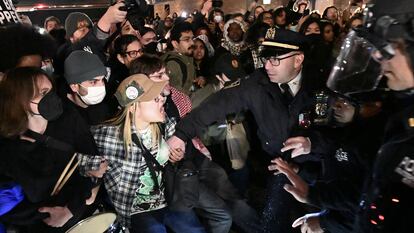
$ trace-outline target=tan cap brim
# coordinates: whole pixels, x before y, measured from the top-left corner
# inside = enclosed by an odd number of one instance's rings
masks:
[[[146,102],[151,101],[161,94],[161,93],[165,87],[167,85],[168,81],[164,81],[162,82],[153,82],[153,85],[141,96],[138,99],[139,102]]]

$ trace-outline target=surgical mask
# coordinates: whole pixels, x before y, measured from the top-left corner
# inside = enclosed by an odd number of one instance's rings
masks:
[[[52,64],[50,63],[48,63],[48,64],[41,67],[42,70],[46,72],[49,76],[52,76],[54,72],[54,68]]]
[[[61,100],[57,95],[55,92],[51,91],[45,95],[39,102],[40,103],[31,102],[36,105],[37,103],[38,107],[39,114],[33,113],[33,115],[40,115],[47,120],[50,121],[57,119],[63,113],[63,109]]]
[[[214,16],[214,21],[217,23],[219,23],[223,21],[223,17],[221,15],[218,15]]]
[[[88,105],[94,105],[98,104],[102,102],[106,94],[106,91],[105,86],[98,86],[96,87],[87,87],[88,94],[84,96],[83,96],[78,93],[79,96],[84,103]],[[82,84],[81,86],[83,87]]]

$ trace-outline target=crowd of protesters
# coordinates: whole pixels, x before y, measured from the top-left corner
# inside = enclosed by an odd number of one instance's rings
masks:
[[[373,224],[382,230],[391,228],[381,212],[358,219],[360,201],[385,136],[384,125],[406,102],[380,93],[361,95],[359,100],[330,91],[326,84],[348,34],[363,27],[363,1],[354,1],[344,10],[330,5],[322,13],[312,9],[309,0],[290,0],[288,5],[270,9],[254,1],[245,12],[228,13],[213,7],[213,1],[208,0],[190,14],[147,17],[143,9],[127,10],[123,1],[115,2],[95,23],[83,12],[71,12],[62,23],[56,16],[48,16],[42,25],[32,25],[27,18],[19,23],[0,26],[0,232],[65,232],[82,220],[98,212],[114,212],[118,216],[112,232],[151,233],[175,232],[204,233],[358,232],[359,226]],[[412,80],[399,90],[414,88],[412,64],[401,58],[397,70],[404,70],[404,60]],[[398,39],[395,56],[406,56],[409,45]],[[394,232],[409,232],[407,222],[401,220]],[[413,202],[404,202],[408,196],[392,199],[406,203],[409,209]],[[374,208],[388,205],[382,198]],[[385,215],[397,222],[397,216]],[[388,81],[388,87],[398,89]],[[413,194],[413,179],[409,190]],[[412,5],[407,12],[414,12]]]

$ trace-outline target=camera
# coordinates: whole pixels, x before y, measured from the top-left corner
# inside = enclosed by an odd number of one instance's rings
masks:
[[[148,5],[146,1],[144,0],[124,0],[124,2],[125,6],[121,7],[120,6],[120,10],[129,12],[127,13],[129,14],[138,14],[144,17],[148,15]]]
[[[221,0],[213,0],[212,3],[212,7],[217,8],[219,8],[223,6],[223,1]]]
[[[144,0],[124,0],[123,3],[124,1],[125,6],[120,7],[119,10],[123,11],[127,11],[127,19],[135,30],[141,31],[144,28],[145,24],[145,19],[149,14],[149,8],[147,2]],[[115,0],[113,4],[117,4]]]

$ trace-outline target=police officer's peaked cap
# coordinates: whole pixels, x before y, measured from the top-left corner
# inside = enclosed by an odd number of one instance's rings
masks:
[[[304,51],[307,45],[307,41],[306,37],[299,33],[289,30],[282,29],[278,29],[274,27],[269,28],[266,34],[265,41],[262,43],[263,49],[260,56],[265,57],[276,56],[288,53],[294,51]]]

